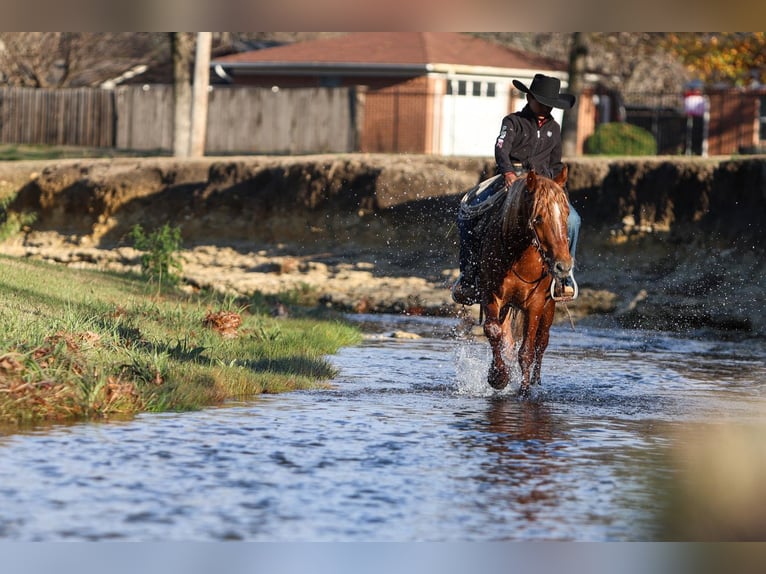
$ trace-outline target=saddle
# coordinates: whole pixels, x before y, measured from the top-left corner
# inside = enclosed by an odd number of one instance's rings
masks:
[[[458,218],[464,220],[473,220],[478,219],[505,197],[507,191],[502,174],[498,174],[481,182],[464,194],[461,200],[458,214]]]

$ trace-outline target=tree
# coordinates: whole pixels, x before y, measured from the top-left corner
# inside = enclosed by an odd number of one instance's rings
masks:
[[[747,86],[754,82],[766,83],[766,32],[721,32],[719,33],[670,33],[666,35],[662,44],[664,48],[676,55],[683,63],[691,75],[708,85],[723,84],[734,86]]]
[[[578,109],[584,80],[586,58],[588,51],[588,34],[581,32],[573,32],[569,58],[568,77],[569,75],[568,91],[574,94],[577,99],[572,109],[564,111],[562,130],[562,151],[564,156],[577,156]]]
[[[0,71],[4,84],[11,86],[41,88],[55,88],[97,86],[110,79],[114,78],[139,65],[151,65],[164,57],[167,52],[167,41],[162,39],[164,35],[149,33],[96,33],[74,32],[2,32],[0,36]]]
[[[680,93],[688,79],[686,70],[673,54],[668,53],[661,45],[664,33],[646,32],[590,32],[587,39],[588,48],[584,69],[597,75],[599,85],[608,89],[614,89],[624,92],[667,92]],[[572,50],[572,33],[550,32],[541,33],[523,32],[484,32],[472,34],[506,46],[545,56],[566,63]]]
[[[190,152],[191,119],[192,99],[191,73],[194,51],[194,33],[182,32],[170,33],[170,39],[173,67],[173,95],[174,109],[173,154],[177,157],[187,157]]]

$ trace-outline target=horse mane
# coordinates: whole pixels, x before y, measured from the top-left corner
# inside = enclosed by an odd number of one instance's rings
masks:
[[[513,235],[517,235],[527,227],[523,224],[528,220],[527,205],[525,201],[526,189],[526,178],[519,177],[513,182],[508,190],[501,212],[502,228],[502,234],[504,239],[508,239]]]
[[[536,173],[537,186],[533,193],[527,192],[527,177],[519,177],[514,181],[509,189],[502,207],[502,232],[504,240],[520,240],[528,235],[529,227],[528,222],[544,211],[550,211],[553,206],[557,204],[562,211],[568,206],[567,198],[560,186],[550,179]]]

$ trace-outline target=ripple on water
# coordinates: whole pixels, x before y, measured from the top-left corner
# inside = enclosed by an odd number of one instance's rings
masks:
[[[484,339],[452,339],[454,321],[388,318],[378,320],[380,330],[405,330],[421,334],[421,339],[375,338],[328,358],[340,371],[329,390],[295,392],[193,413],[148,414],[117,423],[72,425],[0,438],[0,498],[0,537],[11,540],[379,540],[584,540],[650,540],[656,523],[657,487],[672,474],[664,458],[672,439],[667,429],[733,412],[744,420],[759,418],[765,374],[763,352],[733,348],[722,342],[710,343],[623,331],[555,329],[543,364],[543,382],[526,401],[516,398],[517,381],[499,393],[485,383],[490,354]]]

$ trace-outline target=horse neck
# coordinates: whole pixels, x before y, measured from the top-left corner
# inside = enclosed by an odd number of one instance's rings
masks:
[[[501,221],[502,236],[505,243],[509,244],[513,251],[519,251],[532,241],[529,223],[533,207],[533,200],[526,192],[526,183],[524,178],[516,179],[509,190],[503,206]]]

